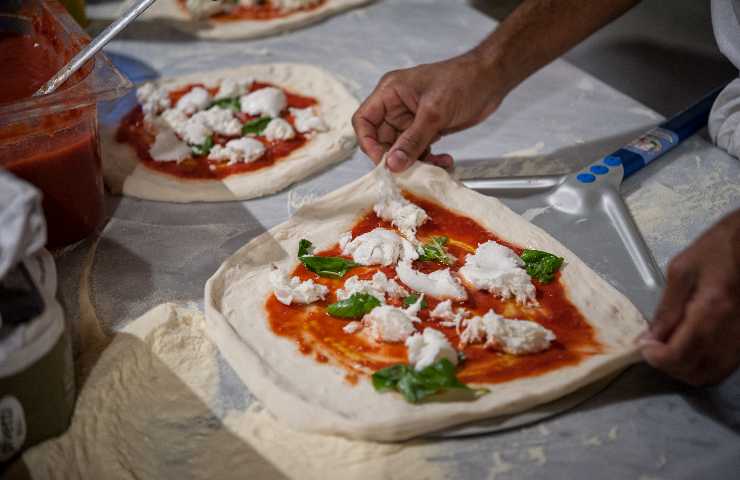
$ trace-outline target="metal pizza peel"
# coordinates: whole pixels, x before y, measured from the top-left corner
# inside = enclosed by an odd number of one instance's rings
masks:
[[[658,303],[665,281],[662,273],[645,242],[620,193],[620,187],[623,181],[706,126],[711,107],[724,85],[707,95],[691,107],[644,134],[629,144],[575,172],[566,175],[484,178],[465,180],[465,185],[481,193],[496,197],[519,214],[527,214],[531,222],[545,230],[580,257],[584,262],[633,302],[645,317],[650,319]],[[593,383],[553,402],[547,403],[527,412],[479,421],[434,433],[429,436],[448,438],[483,434],[505,430],[534,423],[561,413],[577,406],[605,389],[620,373]]]

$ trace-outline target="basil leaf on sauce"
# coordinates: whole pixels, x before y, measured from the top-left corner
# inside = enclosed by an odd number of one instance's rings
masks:
[[[435,236],[428,242],[422,246],[422,252],[418,260],[438,262],[449,266],[452,262],[451,259],[446,250],[445,246],[448,242],[448,237],[444,236]]]
[[[209,154],[211,150],[214,145],[213,138],[209,136],[202,144],[198,145],[193,145],[191,148],[193,154],[197,156],[205,156]]]
[[[559,257],[547,252],[536,250],[525,249],[520,257],[524,261],[526,270],[530,277],[537,279],[540,283],[549,283],[554,279],[555,273],[559,270],[563,263],[564,257]]]
[[[313,246],[310,241],[303,239],[299,243],[298,258],[309,270],[323,277],[336,278],[342,278],[350,268],[360,265],[352,261],[341,257],[321,256],[312,255],[313,250]]]
[[[216,106],[226,109],[230,109],[236,112],[241,112],[241,106],[239,97],[227,97],[229,98],[224,98],[216,100],[208,107],[209,109]]]
[[[404,298],[403,301],[404,306],[408,307],[414,304],[418,301],[419,297],[419,294],[415,293],[411,293],[411,294]],[[428,304],[427,305],[426,299],[422,299],[421,304],[421,308],[427,308]]]
[[[260,117],[262,118],[255,119],[248,122],[242,126],[242,135],[254,134],[258,136],[262,134],[272,119],[273,118],[267,117]]]
[[[360,318],[382,303],[375,297],[366,293],[355,293],[348,298],[329,305],[326,310],[331,316],[342,318]]]
[[[489,391],[485,389],[472,389],[457,379],[455,367],[448,359],[444,358],[417,372],[412,366],[399,364],[379,370],[373,374],[372,379],[373,387],[377,392],[394,391],[400,392],[408,402],[414,404],[424,399],[449,389],[457,389],[466,390],[472,393],[475,399]]]

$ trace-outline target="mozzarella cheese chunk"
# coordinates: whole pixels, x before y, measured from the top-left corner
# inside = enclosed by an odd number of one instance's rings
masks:
[[[382,228],[377,228],[351,240],[345,235],[339,238],[343,254],[352,257],[355,262],[364,265],[379,265],[388,266],[396,263],[400,258],[404,261],[410,262],[420,257],[413,245],[393,231]]]
[[[362,322],[358,321],[352,321],[350,322],[349,322],[344,326],[342,330],[346,333],[351,334],[355,333],[361,329],[362,329]]]
[[[523,268],[524,263],[514,251],[493,241],[488,241],[478,246],[475,254],[468,255],[464,265],[459,271],[465,280],[480,290],[485,290],[505,300],[514,297],[519,304],[536,304],[536,290],[529,276]]]
[[[159,162],[167,162],[171,161],[180,162],[185,159],[190,157],[192,152],[190,147],[184,142],[177,137],[174,131],[168,128],[161,128],[156,135],[155,140],[149,149],[149,153],[152,159]]]
[[[236,136],[241,134],[242,123],[234,116],[232,110],[215,106],[207,110],[198,112],[190,118],[190,122],[197,122],[206,126],[214,132],[226,136]]]
[[[289,122],[281,118],[273,118],[266,127],[263,133],[266,138],[271,141],[280,140],[288,140],[295,137],[295,131]]]
[[[555,333],[535,322],[525,320],[505,319],[491,310],[481,317],[477,316],[465,321],[465,328],[460,336],[461,345],[485,342],[485,346],[514,355],[522,355],[539,352],[547,349],[556,338]]]
[[[319,4],[321,0],[271,0],[271,5],[283,12],[295,10],[308,7]]]
[[[448,359],[455,366],[458,362],[458,357],[457,352],[452,346],[444,334],[438,330],[429,327],[424,329],[423,333],[416,333],[405,340],[405,344],[407,348],[408,362],[418,371],[422,370],[427,367],[444,358]]]
[[[360,280],[358,276],[353,276],[347,279],[343,287],[335,292],[339,300],[346,299],[357,293],[363,293],[371,295],[385,304],[386,294],[392,298],[400,298],[408,295],[408,291],[402,287],[393,279],[389,279],[382,271],[378,271],[373,276],[371,280]]]
[[[281,112],[287,107],[287,97],[281,89],[273,87],[265,87],[241,97],[240,101],[241,111],[250,115],[255,115],[271,117],[279,117]]]
[[[370,337],[377,341],[381,341],[389,343],[394,343],[403,342],[416,331],[414,324],[420,321],[413,312],[413,310],[410,306],[411,313],[403,309],[387,305],[382,305],[373,309],[363,317],[362,322]]]
[[[469,315],[469,312],[463,308],[459,308],[453,312],[451,299],[450,301],[449,299],[439,303],[430,313],[430,317],[435,320],[439,321],[439,325],[446,327],[453,327],[459,332],[461,326],[461,322]]]
[[[410,263],[406,262],[397,264],[396,271],[399,279],[407,286],[416,291],[438,298],[450,298],[454,300],[459,301],[467,299],[467,293],[464,288],[457,279],[452,276],[449,269],[438,270],[428,274],[413,269]]]
[[[286,305],[297,304],[309,304],[325,298],[329,290],[326,286],[317,284],[312,280],[301,281],[298,277],[289,278],[287,274],[278,269],[271,271],[270,279],[274,289],[274,293],[277,300]]]
[[[152,83],[145,83],[138,88],[136,92],[137,101],[140,104],[146,120],[149,121],[156,115],[169,108],[170,108],[171,104],[169,93],[166,89],[158,88]]]
[[[297,130],[302,133],[308,133],[314,131],[324,132],[329,129],[321,117],[316,114],[313,108],[309,107],[304,109],[290,108],[289,111],[294,118],[294,122]]]
[[[213,132],[205,123],[204,118],[196,115],[192,117],[188,118],[184,112],[176,109],[170,109],[164,111],[161,116],[166,125],[176,132],[178,136],[190,145],[200,145],[204,143]]]
[[[208,107],[211,102],[211,97],[208,91],[201,87],[195,87],[179,99],[175,108],[180,111],[181,111],[187,115],[191,115]]]
[[[231,140],[223,146],[219,145],[214,145],[209,154],[208,159],[214,161],[228,161],[227,165],[234,165],[238,163],[250,163],[255,161],[264,155],[265,151],[264,145],[257,140],[243,136],[242,138]]]
[[[220,81],[219,89],[214,98],[217,100],[227,98],[240,97],[246,93],[253,83],[253,79],[242,79],[238,80],[227,78]]]
[[[197,19],[206,18],[215,14],[227,11],[230,9],[231,4],[222,0],[186,0],[185,6],[192,16]]]
[[[390,222],[399,229],[402,235],[412,242],[417,243],[416,238],[416,229],[426,221],[428,217],[425,211],[416,205],[404,198],[390,173],[387,169],[381,169],[378,185],[379,191],[379,201],[375,204],[373,209],[377,216],[382,219]]]

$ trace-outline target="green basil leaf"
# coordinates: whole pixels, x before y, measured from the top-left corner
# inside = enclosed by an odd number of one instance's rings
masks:
[[[197,156],[205,156],[209,154],[211,150],[214,145],[213,139],[210,135],[203,143],[199,145],[195,145],[191,147],[192,153]]]
[[[311,241],[305,239],[301,239],[299,242],[298,257],[307,256],[305,255],[310,255],[314,252],[313,251],[314,248]]]
[[[239,97],[227,97],[229,98],[224,98],[216,100],[210,104],[209,109],[216,106],[226,109],[230,109],[235,112],[241,112],[241,106]]]
[[[554,278],[555,274],[563,264],[564,258],[556,256],[550,253],[538,250],[525,249],[522,254],[521,257],[525,264],[526,271],[531,277],[536,279],[542,283],[550,283]]]
[[[260,117],[262,118],[255,119],[248,122],[242,126],[242,135],[254,134],[258,136],[262,134],[272,119],[269,117]]]
[[[468,390],[476,397],[489,392],[487,389],[472,389],[457,379],[455,366],[448,359],[444,358],[418,372],[410,365],[394,365],[375,372],[372,377],[373,388],[379,392],[394,390],[402,394],[409,403],[417,403],[422,400],[449,389],[457,389]]]
[[[352,268],[359,264],[341,257],[328,257],[308,255],[306,256],[299,257],[299,260],[310,270],[322,277],[337,278],[341,278]]]
[[[422,246],[422,252],[420,255],[419,260],[426,261],[432,261],[441,263],[449,266],[452,262],[450,257],[446,250],[445,246],[448,242],[448,237],[442,236],[435,236],[428,242]]]
[[[415,293],[413,293],[403,299],[403,304],[407,307],[411,306],[417,302],[419,298],[419,294]],[[427,305],[426,299],[422,299],[421,304],[421,308],[427,308],[428,304]]]
[[[342,318],[360,318],[382,303],[375,297],[366,293],[355,293],[348,298],[329,305],[326,310],[331,316]]]

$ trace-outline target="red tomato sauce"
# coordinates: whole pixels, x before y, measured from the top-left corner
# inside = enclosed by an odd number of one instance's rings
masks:
[[[557,273],[554,281],[545,285],[534,280],[539,308],[527,308],[520,306],[513,300],[503,301],[486,292],[467,289],[469,297],[465,302],[455,302],[452,308],[462,306],[476,315],[482,315],[491,309],[507,317],[534,321],[553,331],[557,337],[548,350],[535,354],[515,356],[484,348],[482,344],[468,345],[462,349],[466,359],[458,371],[458,377],[463,382],[477,384],[489,384],[538,375],[567,366],[575,365],[588,356],[600,352],[601,348],[590,325],[570,301]],[[346,370],[348,383],[355,384],[358,377],[398,363],[407,363],[407,353],[404,344],[376,343],[359,333],[347,334],[341,329],[347,324],[346,320],[334,318],[326,313],[326,306],[337,301],[335,293],[349,277],[356,275],[363,279],[370,279],[379,267],[357,267],[351,270],[341,279],[321,278],[300,264],[292,274],[302,279],[311,279],[330,288],[330,293],[324,301],[309,305],[283,305],[271,294],[265,305],[271,329],[278,335],[293,340],[301,352],[329,359]],[[417,237],[422,241],[436,235],[443,235],[467,245],[448,244],[448,251],[457,258],[451,270],[456,271],[464,262],[465,256],[483,242],[493,240],[508,246],[521,254],[521,247],[504,242],[472,220],[421,198],[405,195],[426,211],[431,219],[418,229]],[[426,327],[434,327],[444,332],[452,345],[458,348],[459,336],[454,328],[441,327],[436,321],[430,321],[428,314],[441,300],[426,296],[428,308],[421,311],[417,330],[422,331]],[[380,227],[392,228],[370,211],[352,229],[353,237]],[[415,261],[415,268],[427,272],[446,267],[437,263]],[[341,256],[340,247],[336,246],[319,254]],[[395,277],[395,267],[381,267],[389,278]]]
[[[251,6],[240,5],[233,9],[227,13],[220,13],[210,17],[211,20],[223,22],[245,20],[254,20],[263,21],[286,17],[299,12],[305,12],[317,9],[326,3],[326,0],[322,0],[315,4],[295,10],[283,11],[275,7],[269,3]],[[187,11],[184,0],[177,0],[181,8]]]
[[[265,147],[265,154],[256,161],[249,163],[240,163],[230,166],[223,163],[208,162],[207,156],[192,156],[180,162],[163,162],[153,160],[149,153],[149,149],[154,141],[154,135],[145,128],[143,110],[138,104],[122,120],[115,139],[121,143],[126,143],[136,150],[140,163],[153,170],[177,177],[191,179],[222,179],[234,174],[256,171],[273,165],[305,145],[308,140],[307,136],[296,131],[294,139],[270,141],[263,136],[256,137]],[[315,98],[299,95],[282,89],[286,95],[288,108],[307,108],[318,103]],[[173,91],[169,94],[172,105],[175,105],[180,98],[196,87],[206,87],[201,84],[192,84]],[[213,138],[215,144],[223,145],[235,137],[227,137],[215,134]],[[237,112],[235,115],[243,124],[258,117]],[[274,85],[262,82],[254,82],[249,92]],[[295,128],[294,119],[291,114],[284,114],[283,118]],[[209,92],[213,95],[217,92],[218,88],[209,88]]]

